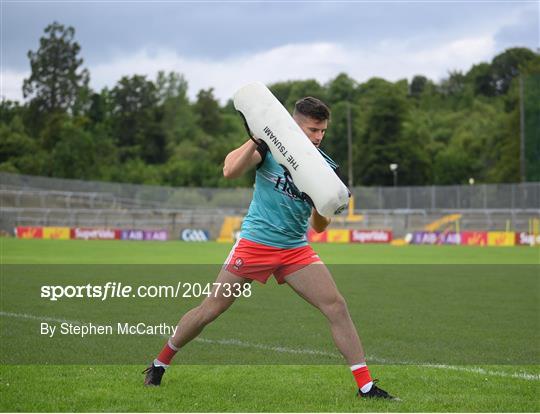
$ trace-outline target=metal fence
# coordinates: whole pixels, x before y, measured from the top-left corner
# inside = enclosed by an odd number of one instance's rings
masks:
[[[126,228],[167,228],[173,235],[185,228],[206,228],[213,237],[217,237],[225,216],[245,214],[252,196],[252,188],[179,188],[50,178],[0,173],[0,200],[2,208],[0,228],[8,233],[17,225],[92,227],[100,226]],[[378,228],[388,228],[400,235],[412,231],[421,230],[427,225],[448,214],[459,213],[463,215],[459,222],[463,229],[527,231],[530,219],[540,217],[540,183],[486,185],[411,187],[353,187],[356,204],[355,213],[363,215],[363,220],[351,224],[343,220],[334,220],[333,227]]]
[[[180,188],[119,183],[74,180],[0,173],[0,193],[3,204],[15,207],[44,207],[53,205],[68,208],[149,208],[172,209],[213,209],[217,208],[244,209],[248,207],[252,194],[252,188],[198,188],[184,187]],[[540,210],[540,182],[517,184],[490,184],[451,186],[405,187],[353,187],[357,210],[484,210]]]
[[[60,203],[65,202],[65,207],[70,207],[75,201],[80,206],[92,208],[97,205],[101,207],[120,208],[161,208],[165,209],[208,208],[244,208],[248,206],[251,199],[252,189],[246,188],[217,189],[213,188],[169,187],[93,181],[87,181],[0,173],[0,188],[2,200],[11,203],[22,203],[19,207],[39,197],[41,204]]]
[[[412,210],[466,210],[470,209],[481,210],[494,209],[499,210],[503,209],[510,210],[534,210],[540,208],[540,183],[525,183],[521,184],[490,184],[451,186],[403,187],[355,187],[353,191],[357,205],[361,209],[370,209],[393,210],[401,209]]]

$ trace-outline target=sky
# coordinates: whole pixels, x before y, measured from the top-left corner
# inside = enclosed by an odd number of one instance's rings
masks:
[[[1,40],[1,64],[0,95],[7,99],[22,100],[22,82],[30,73],[28,50],[36,51],[45,27],[54,21],[76,28],[75,38],[81,47],[81,56],[90,72],[92,89],[100,90],[104,87],[112,88],[121,77],[142,74],[154,79],[158,70],[180,72],[189,83],[189,94],[192,100],[200,89],[213,87],[215,95],[223,102],[227,101],[241,85],[256,80],[268,83],[290,80],[315,79],[324,84],[343,71],[360,83],[377,76],[394,81],[420,74],[438,82],[453,70],[467,71],[474,64],[489,60],[509,47],[527,47],[538,52],[540,45],[540,1],[334,1],[103,1],[54,1],[0,0]]]

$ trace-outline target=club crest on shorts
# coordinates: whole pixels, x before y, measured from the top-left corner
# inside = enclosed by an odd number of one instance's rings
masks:
[[[243,266],[244,262],[242,258],[237,258],[234,263],[233,268],[234,266],[234,269],[238,270]]]

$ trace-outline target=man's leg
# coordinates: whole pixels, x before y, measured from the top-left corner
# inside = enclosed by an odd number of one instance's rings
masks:
[[[321,262],[316,262],[305,267],[289,275],[285,279],[286,283],[297,293],[303,298],[322,312],[328,320],[334,341],[338,349],[350,365],[360,364],[365,363],[365,357],[361,342],[356,329],[348,311],[347,305],[343,297],[339,292],[335,283],[327,267]]]
[[[387,392],[374,385],[366,364],[364,351],[356,329],[349,313],[347,305],[343,297],[339,292],[335,283],[327,267],[321,262],[315,262],[285,277],[285,282],[297,293],[308,302],[320,310],[328,319],[335,344],[350,366],[359,389],[358,395],[363,397],[393,399]]]
[[[195,338],[201,333],[205,326],[214,320],[232,305],[236,298],[232,295],[228,295],[226,290],[222,287],[214,286],[210,295],[198,306],[187,312],[179,321],[175,334],[171,339],[172,344],[179,349]],[[240,291],[242,291],[245,284],[253,282],[252,280],[234,275],[223,268],[216,279],[216,283],[231,285],[231,289],[238,297],[237,290],[232,288],[235,284],[241,286]]]
[[[205,326],[214,320],[232,305],[236,297],[229,292],[236,293],[236,296],[242,291],[245,284],[253,282],[252,280],[234,275],[223,268],[218,275],[216,282],[221,285],[214,285],[210,295],[204,299],[200,305],[190,310],[180,319],[174,336],[168,339],[161,352],[150,366],[146,370],[145,385],[160,385],[163,374],[178,350],[195,338],[201,333]],[[230,290],[224,289],[223,284],[230,284]],[[240,285],[239,289],[235,288]]]

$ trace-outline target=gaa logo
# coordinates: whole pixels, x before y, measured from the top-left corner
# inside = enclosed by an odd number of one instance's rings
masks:
[[[235,261],[233,266],[235,270],[238,270],[243,266],[244,262],[242,258],[237,258]]]
[[[181,238],[183,241],[190,242],[204,242],[208,241],[209,237],[209,233],[205,230],[199,229],[184,229],[181,233]]]

